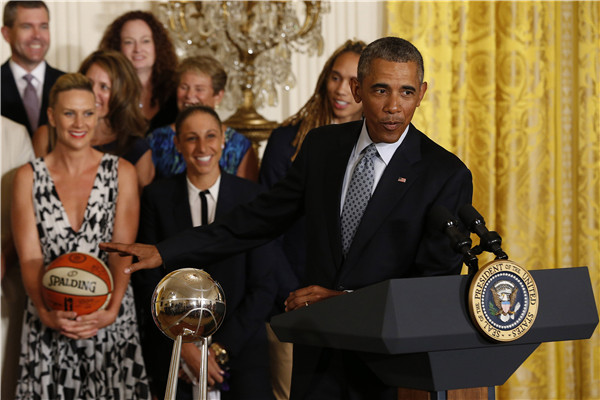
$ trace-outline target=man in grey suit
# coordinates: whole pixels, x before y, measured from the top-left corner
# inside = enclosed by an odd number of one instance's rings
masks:
[[[11,58],[1,66],[1,114],[6,117],[25,126],[31,137],[39,126],[47,123],[48,94],[55,80],[65,72],[52,68],[44,60],[50,44],[49,19],[49,14],[47,6],[43,1],[9,1],[4,6],[2,34],[11,47]]]
[[[152,246],[115,244],[101,244],[102,249],[136,255],[139,261],[128,268],[128,272],[164,265],[168,270],[181,262],[209,262],[250,248],[277,237],[302,215],[307,217],[307,262],[305,287],[292,292],[285,303],[288,311],[379,282],[394,278],[458,274],[462,266],[461,256],[453,252],[442,233],[426,230],[426,220],[433,206],[442,205],[456,214],[459,207],[472,201],[472,179],[470,171],[458,158],[435,143],[409,123],[427,90],[421,54],[409,41],[394,37],[386,37],[369,44],[361,54],[357,78],[351,82],[354,99],[363,104],[364,121],[321,127],[310,132],[286,177],[271,189],[250,203],[236,208],[217,224],[184,232]],[[294,345],[292,399],[396,399],[397,390],[384,385],[353,352],[309,346]]]

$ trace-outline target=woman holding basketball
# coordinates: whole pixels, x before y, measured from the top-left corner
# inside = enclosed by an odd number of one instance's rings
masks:
[[[128,259],[99,252],[97,243],[109,240],[133,241],[136,234],[139,210],[137,177],[134,166],[114,155],[101,153],[90,146],[97,120],[95,98],[91,81],[80,74],[66,74],[57,80],[50,93],[48,115],[51,129],[56,145],[48,155],[20,168],[15,179],[12,216],[13,230],[25,288],[29,298],[24,317],[20,361],[20,375],[15,398],[76,398],[129,399],[150,398],[139,342],[132,290],[127,276],[121,272]],[[103,260],[109,267],[113,275],[114,289],[107,307],[83,316],[71,311],[49,310],[43,302],[41,280],[45,267],[60,255],[75,251],[88,253]]]

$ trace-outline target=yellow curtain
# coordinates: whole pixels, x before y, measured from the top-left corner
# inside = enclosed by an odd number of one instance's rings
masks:
[[[413,120],[415,125],[462,159],[474,173],[474,205],[484,215],[489,229],[498,231],[503,239],[503,247],[512,260],[530,269],[588,266],[598,309],[600,309],[600,2],[533,2],[529,1],[467,2],[402,1],[387,3],[387,33],[412,41],[423,53],[428,91]],[[600,399],[600,327],[590,340],[543,344],[497,392],[497,399]]]

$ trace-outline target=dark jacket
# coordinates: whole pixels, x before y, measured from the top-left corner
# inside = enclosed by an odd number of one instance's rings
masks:
[[[229,351],[230,359],[230,390],[224,398],[229,399],[245,399],[244,393],[252,393],[257,399],[272,399],[272,393],[268,368],[269,364],[265,323],[272,308],[276,290],[272,271],[276,262],[275,253],[269,244],[244,253],[235,255],[211,265],[207,263],[183,262],[177,266],[204,269],[223,287],[226,300],[226,314],[222,325],[212,337]],[[187,184],[185,173],[169,179],[159,180],[146,187],[143,191],[138,241],[145,243],[156,243],[193,226],[188,198]],[[152,387],[158,391],[159,399],[164,396],[173,342],[156,328],[150,313],[151,298],[155,287],[165,274],[164,270],[157,268],[136,272],[132,277],[140,318],[142,341],[148,374],[152,379]],[[240,203],[249,202],[260,192],[260,185],[222,172],[216,211],[216,220]]]
[[[182,260],[202,263],[259,245],[280,235],[302,216],[306,216],[307,246],[306,282],[335,290],[356,289],[389,279],[408,277],[459,274],[462,264],[462,258],[450,248],[448,240],[442,233],[426,230],[427,215],[434,204],[443,205],[456,215],[458,208],[472,200],[472,177],[467,167],[454,155],[435,143],[411,124],[406,137],[393,156],[383,173],[365,211],[347,256],[343,258],[340,228],[340,201],[343,181],[347,163],[361,131],[362,120],[348,123],[317,128],[308,134],[297,157],[285,178],[251,203],[236,208],[216,225],[192,229],[156,245],[168,269],[176,268]],[[292,397],[300,399],[312,388],[323,367],[322,348],[295,345],[292,387]],[[359,390],[365,389],[374,394],[383,384],[375,379],[345,380]],[[339,366],[343,371],[342,376],[351,377],[357,369],[364,368],[360,363],[344,363]]]
[[[25,126],[29,132],[30,138],[34,135],[21,97],[18,91],[8,60],[1,67],[1,115],[6,117]],[[55,82],[64,72],[54,68],[47,64],[45,73],[38,126],[40,126],[48,123],[47,113],[49,92]]]

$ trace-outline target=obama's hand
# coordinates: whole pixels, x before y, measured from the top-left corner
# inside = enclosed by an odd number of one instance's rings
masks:
[[[104,251],[115,253],[119,253],[119,255],[123,257],[128,256],[133,256],[137,258],[138,262],[132,264],[124,269],[125,274],[129,274],[142,269],[149,269],[158,267],[162,265],[163,261],[157,248],[153,245],[135,243],[131,244],[117,243],[100,243],[99,248]]]

